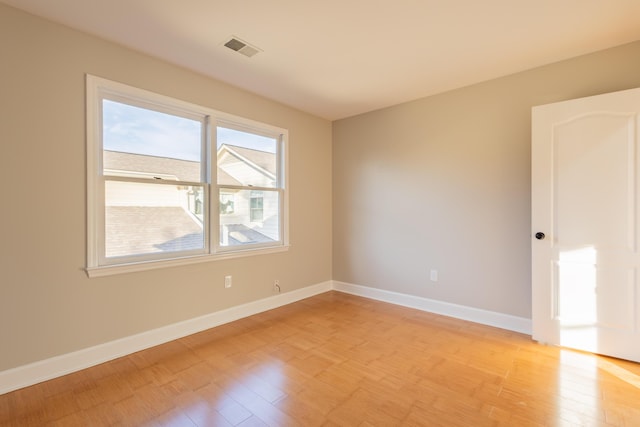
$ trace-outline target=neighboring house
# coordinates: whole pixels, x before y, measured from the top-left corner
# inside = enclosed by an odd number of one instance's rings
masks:
[[[167,185],[167,181],[200,182],[201,162],[104,150],[103,159],[105,175],[157,179],[166,185],[147,185],[144,191],[139,191],[141,184],[111,180],[108,184],[108,204],[105,211],[106,257],[112,257],[169,251],[195,250],[202,249],[204,244],[203,215],[204,194],[199,187],[180,185]],[[272,153],[223,144],[218,151],[218,183],[230,187],[220,189],[220,245],[225,246],[270,242],[278,239],[278,192],[246,190],[237,188],[250,186],[273,188],[276,182],[276,156]]]
[[[277,180],[276,172],[277,168],[276,157],[274,153],[224,144],[218,150],[217,154],[218,174],[218,185],[230,187],[220,189],[220,208],[221,242],[223,246],[237,244],[262,243],[279,239],[278,191],[249,190],[236,188],[232,186],[276,188]]]

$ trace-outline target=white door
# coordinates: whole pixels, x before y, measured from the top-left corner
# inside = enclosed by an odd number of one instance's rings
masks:
[[[638,246],[639,237],[640,179],[638,144],[640,137],[640,88],[532,108],[532,302],[533,338],[538,341],[636,361],[640,361],[640,289],[638,285],[640,261]]]

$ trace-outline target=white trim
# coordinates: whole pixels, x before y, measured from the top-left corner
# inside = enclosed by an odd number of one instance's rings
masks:
[[[429,312],[531,335],[531,319],[428,299],[421,297],[337,281],[327,281],[285,293],[276,295],[191,319],[91,347],[0,372],[0,395],[93,366],[142,350],[259,313],[279,307],[332,290]]]
[[[244,248],[241,250],[213,253],[215,254],[194,255],[177,258],[153,260],[149,260],[124,264],[117,264],[86,268],[85,271],[89,278],[100,277],[135,272],[151,270],[160,268],[180,266],[238,258],[250,256],[264,255],[288,251],[290,246],[283,245],[279,246],[275,246],[255,248]]]
[[[417,296],[410,295],[364,286],[335,281],[333,281],[332,288],[337,291],[377,300],[424,311],[491,326],[525,334],[531,335],[532,325],[531,319],[524,318],[501,313],[439,301]]]
[[[316,295],[329,291],[332,287],[331,280],[322,283],[269,297],[198,317],[91,347],[0,372],[0,395],[6,393],[90,367],[142,350],[262,312],[273,309]]]
[[[98,226],[102,224],[98,219],[98,212],[100,212],[100,201],[102,196],[100,182],[100,178],[93,172],[98,171],[102,167],[100,149],[97,145],[87,141],[96,141],[100,140],[100,134],[102,130],[102,119],[101,108],[98,102],[96,101],[99,97],[99,90],[97,78],[90,75],[86,75],[86,139],[87,185],[86,189],[87,207],[87,266],[94,266],[99,264],[100,242],[99,236],[103,230],[98,230]]]

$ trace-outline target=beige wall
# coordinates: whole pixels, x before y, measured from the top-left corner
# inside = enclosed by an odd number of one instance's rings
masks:
[[[389,108],[334,122],[333,131],[333,279],[388,290],[529,318],[531,314],[530,219],[530,115],[532,106],[640,86],[640,41],[635,43],[554,64]],[[439,282],[429,282],[429,269],[439,270]]]
[[[3,200],[0,219],[0,371],[202,315],[232,306],[271,296],[273,279],[279,279],[283,292],[331,280],[331,123],[158,60],[0,5],[0,178]],[[230,113],[290,129],[291,251],[283,253],[91,279],[82,271],[85,264],[85,72]],[[233,275],[233,288],[225,290],[223,276]]]
[[[274,278],[287,291],[332,279],[436,299],[526,317],[530,317],[530,108],[534,105],[640,86],[640,42],[532,70],[344,120],[331,123],[158,60],[0,5],[0,176],[3,190],[0,220],[0,371],[270,296]],[[91,279],[85,275],[85,167],[84,78],[85,72],[289,129],[290,135],[291,219],[291,251],[284,253]],[[223,275],[234,275],[234,288],[223,289]],[[440,282],[429,282],[429,269],[439,270]]]

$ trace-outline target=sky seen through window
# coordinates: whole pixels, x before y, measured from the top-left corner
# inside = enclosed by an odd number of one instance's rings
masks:
[[[113,151],[193,161],[201,161],[202,139],[202,125],[199,121],[105,99],[103,103],[103,149]],[[224,144],[232,145],[274,153],[276,152],[276,139],[223,127],[217,127],[217,146]]]

